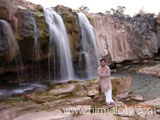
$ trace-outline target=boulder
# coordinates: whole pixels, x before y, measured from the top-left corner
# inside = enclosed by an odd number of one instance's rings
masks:
[[[160,107],[160,98],[155,98],[157,99],[149,100],[138,104],[140,105],[147,106],[159,109]]]
[[[78,96],[87,96],[87,91],[85,90],[79,90],[81,91],[77,91],[73,93],[73,95]]]
[[[92,90],[88,90],[88,96],[93,97],[97,95],[99,95],[99,91],[94,89]]]
[[[143,96],[139,95],[132,95],[130,96],[132,100],[140,101],[144,101],[144,100]]]
[[[71,84],[66,85],[68,84],[60,86],[60,88],[56,88],[49,91],[50,94],[54,95],[65,94],[69,93],[73,93],[73,92],[75,89],[75,85]]]
[[[138,73],[140,73],[152,75],[159,77],[160,77],[160,64],[156,64],[158,65],[147,67],[146,67],[139,69]]]
[[[79,83],[75,85],[75,87],[76,91],[80,91],[88,89],[87,88],[87,84],[85,83]]]
[[[128,97],[129,93],[131,92],[132,82],[132,78],[130,77],[112,77],[110,78],[112,83],[113,95],[116,99],[120,99]],[[75,91],[73,91],[73,94],[76,95],[84,96],[88,95],[88,96],[96,98],[99,98],[100,90],[99,79],[98,77],[98,79],[90,80],[83,81],[82,83],[76,83],[75,86]],[[100,97],[104,97],[105,96],[100,96]],[[87,91],[87,94],[86,93]],[[94,97],[95,96],[97,97]]]
[[[129,93],[131,92],[132,82],[132,78],[130,77],[111,77],[112,87],[113,91],[113,95],[118,99],[120,99],[128,97]]]

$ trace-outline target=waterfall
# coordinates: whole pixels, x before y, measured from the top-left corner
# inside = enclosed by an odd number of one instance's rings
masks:
[[[98,60],[99,57],[97,49],[96,40],[94,29],[92,25],[90,23],[88,19],[85,15],[86,14],[80,13],[78,13],[78,16],[81,32],[82,37],[81,42],[81,47],[80,58],[80,62],[78,63],[82,63],[81,61],[82,59],[85,63],[85,68],[86,66],[85,71],[88,79],[89,78],[93,78],[97,76],[97,72]]]
[[[21,78],[22,80],[22,73],[23,65],[22,58],[20,53],[19,46],[14,35],[12,30],[11,27],[8,22],[4,20],[0,20],[0,25],[2,29],[1,31],[3,35],[4,36],[0,39],[4,41],[2,42],[6,41],[8,45],[8,52],[9,50],[8,55],[8,60],[10,61],[14,60],[16,65],[18,77],[19,81],[20,81]]]
[[[41,70],[40,65],[40,64],[38,60],[40,59],[40,50],[38,40],[39,42],[39,32],[37,28],[36,22],[34,16],[32,16],[32,20],[34,28],[34,32],[33,30],[34,34],[34,38],[33,51],[33,60],[34,60],[32,64],[32,76],[33,80],[35,80],[34,76],[38,76],[39,81],[41,79],[40,68]]]
[[[61,17],[58,13],[51,8],[44,8],[45,17],[46,19],[46,23],[48,24],[49,28],[49,32],[50,36],[49,45],[48,62],[49,73],[50,79],[53,79],[53,76],[56,76],[58,70],[60,72],[59,79],[62,80],[72,80],[74,77],[73,63],[72,63],[70,47],[68,37],[67,35],[65,26]],[[58,69],[57,70],[57,66],[59,65]],[[56,78],[54,77],[54,79],[58,79]]]
[[[32,15],[32,20],[34,27],[34,39],[33,52],[33,56],[35,60],[39,59],[40,55],[39,47],[38,42],[39,36],[39,32],[37,28],[36,21],[35,23],[35,19]]]

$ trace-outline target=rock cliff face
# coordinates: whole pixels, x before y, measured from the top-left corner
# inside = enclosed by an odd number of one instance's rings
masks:
[[[26,1],[20,0],[12,1],[14,0],[1,0],[0,3],[0,19],[6,20],[9,24],[10,23],[12,29],[14,33],[14,35],[19,43],[20,49],[21,55],[22,53],[23,60],[28,60],[32,59],[31,52],[32,54],[34,39],[34,26],[32,18],[33,16],[35,19],[35,21],[39,30],[40,38],[44,40],[49,38],[48,33],[47,25],[45,24],[45,20],[42,7],[38,5],[35,5]],[[44,46],[45,45],[40,46],[43,48]]]
[[[47,53],[49,35],[48,34],[48,26],[46,25],[43,10],[41,6],[37,5],[35,5],[26,1],[20,0],[12,1],[14,0],[1,0],[0,3],[0,20],[4,22],[1,22],[0,29],[0,52],[1,50],[0,56],[1,60],[0,73],[1,81],[8,81],[9,79],[14,82],[14,81],[10,79],[17,79],[18,75],[17,73],[22,71],[20,69],[24,69],[24,73],[25,72],[31,73],[31,69],[29,67],[33,63],[30,61],[34,61],[33,56],[34,33],[34,27],[33,18],[34,18],[37,25],[37,27],[39,31],[40,46],[41,54],[41,60],[45,60]],[[17,53],[13,52],[11,48],[13,48],[13,44],[11,44],[7,41],[11,41],[12,38],[15,38],[18,44],[24,66],[25,67],[17,69],[18,65],[15,60],[17,56]],[[11,31],[10,32],[14,34],[13,35],[9,34],[9,32],[5,30],[4,27],[3,23],[5,22],[9,23],[9,27],[11,27]],[[21,58],[17,58],[20,59],[22,59]]]
[[[100,14],[90,14],[89,16],[94,22],[97,37],[97,41],[100,53],[102,57],[105,57],[115,62],[121,62],[125,60],[133,60],[151,58],[154,54],[158,52],[159,46],[158,47],[159,39],[157,36],[157,27],[158,25],[155,18],[151,15],[140,16],[136,16],[132,18],[128,18],[115,16],[112,16]]]
[[[94,27],[97,38],[98,49],[100,53],[101,57],[106,57],[109,61],[118,63],[127,60],[141,60],[153,57],[157,52],[160,47],[160,26],[157,18],[149,14],[142,16],[137,16],[130,18],[121,17],[101,14],[95,14],[85,13]],[[47,72],[47,64],[49,37],[48,25],[46,24],[45,19],[43,8],[39,5],[35,5],[24,0],[0,0],[0,19],[5,21],[9,23],[16,39],[18,43],[24,66],[25,72],[30,74],[32,63],[40,64],[40,74]],[[62,6],[58,6],[54,8],[62,17],[64,21],[70,42],[71,49],[72,55],[72,60],[74,64],[75,70],[77,70],[77,64],[79,60],[80,45],[81,39],[81,33],[76,11],[73,11],[72,9]],[[8,51],[10,47],[6,40],[10,39],[4,37],[4,31],[2,31],[2,25],[0,25],[0,60],[1,64],[0,69],[0,77],[3,76],[4,78],[6,72],[15,72],[17,68],[13,61],[16,56],[16,54],[8,56]],[[33,57],[33,47],[35,36],[34,30],[35,26],[33,18],[36,24],[38,33],[38,43],[40,55],[37,58]],[[13,59],[8,59],[12,57]]]

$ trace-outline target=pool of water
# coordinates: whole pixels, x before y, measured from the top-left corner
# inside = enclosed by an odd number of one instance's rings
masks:
[[[47,89],[47,85],[43,85],[39,83],[22,83],[18,85],[11,85],[1,86],[0,89],[0,98],[3,98],[1,99],[5,98],[12,97],[10,96],[24,94],[27,92],[31,91],[35,91],[35,92],[41,89],[42,90],[43,89]]]
[[[145,100],[153,99],[159,97],[160,97],[160,78],[154,76],[143,74],[132,72],[118,72],[111,75],[114,76],[128,76],[132,77],[132,90],[134,94],[138,94],[143,96]]]
[[[160,97],[160,78],[149,75],[132,72],[129,72],[129,71],[125,69],[126,70],[120,70],[115,73],[112,73],[112,76],[115,77],[119,77],[123,76],[125,77],[129,76],[132,77],[132,90],[134,94],[142,95],[143,96],[145,100],[153,99],[159,97]],[[43,89],[47,89],[48,87],[48,86],[42,83],[22,83],[18,85],[4,86],[0,86],[0,98],[4,98],[19,94],[25,94],[27,92],[36,92],[37,88],[39,90]]]

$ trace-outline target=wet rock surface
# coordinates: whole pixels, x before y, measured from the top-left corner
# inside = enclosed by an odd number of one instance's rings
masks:
[[[160,97],[158,92],[159,88],[159,79],[141,75],[136,73],[135,75],[111,77],[113,88],[113,98],[116,100],[114,108],[119,110],[119,113],[114,113],[112,109],[107,106],[104,101],[104,96],[100,91],[99,80],[84,80],[71,81],[64,83],[52,84],[49,88],[45,86],[41,88],[33,86],[25,87],[11,91],[17,94],[11,97],[6,96],[0,99],[0,119],[3,120],[76,120],[107,120],[105,119],[114,120],[138,120],[159,120],[160,118],[159,112],[160,106],[160,99],[154,97]],[[7,83],[12,84],[16,87],[14,83],[28,81],[32,78],[34,80],[39,77],[43,80],[47,79],[48,73],[47,74],[48,66],[47,62],[48,56],[49,33],[42,6],[38,5],[35,5],[24,0],[0,0],[0,19],[6,21],[10,26],[19,46],[24,64],[24,72],[28,75],[22,74],[22,79],[18,79],[18,75],[19,73],[16,67],[15,59],[16,55],[13,49],[11,49],[14,45],[7,43],[11,39],[2,29],[2,24],[0,24],[0,84],[5,87],[4,84]],[[102,57],[107,58],[111,62],[120,63],[115,65],[115,68],[129,67],[123,64],[128,62],[134,64],[141,62],[148,63],[146,59],[152,58],[155,54],[159,52],[160,44],[159,40],[160,34],[160,24],[154,16],[149,14],[143,16],[139,15],[129,18],[114,16],[109,16],[102,14],[92,14],[86,13],[87,16],[95,29],[97,38],[98,48]],[[72,60],[74,64],[75,70],[77,73],[77,69],[82,68],[82,70],[84,65],[80,64],[77,68],[77,64],[79,61],[79,57],[81,38],[81,32],[77,17],[77,13],[69,8],[62,6],[58,6],[54,9],[61,15],[65,24],[68,36],[70,39],[70,43],[72,54]],[[129,70],[147,74],[149,74],[160,77],[159,70],[160,66],[159,65],[148,67],[131,69]],[[33,57],[33,47],[35,38],[34,28],[35,28],[33,20],[34,18],[37,28],[39,41],[38,45],[40,52],[39,56]],[[95,110],[98,108],[105,110],[103,114],[94,114]],[[38,66],[38,74],[34,71],[32,71],[33,63]],[[139,106],[145,110],[147,110],[142,113],[138,111]],[[2,89],[0,92],[0,96],[8,92]],[[75,112],[75,108],[79,110],[79,109],[86,113]],[[154,98],[156,99],[144,101],[147,98]],[[153,113],[148,113],[148,108]],[[106,110],[111,110],[108,115]],[[135,92],[143,94],[143,96],[137,94]],[[57,68],[55,72],[60,72]],[[131,110],[130,112],[126,112],[126,110]],[[23,91],[31,91],[29,93]]]
[[[120,101],[115,101],[114,107],[110,108],[106,105],[104,101],[104,96],[99,92],[101,87],[98,87],[98,79],[93,80],[81,81],[70,81],[66,83],[56,84],[51,88],[45,92],[31,93],[27,93],[26,95],[22,95],[15,97],[11,97],[7,99],[0,100],[0,113],[2,120],[76,120],[83,120],[84,118],[88,120],[93,120],[97,119],[100,120],[104,120],[108,119],[113,120],[125,119],[132,120],[141,119],[146,120],[150,120],[150,118],[159,119],[158,111],[159,107],[159,98],[152,100],[139,103],[140,104],[128,105]],[[115,93],[116,89],[120,89],[120,91],[130,92],[129,86],[125,80],[129,81],[130,78],[126,77],[114,77],[110,79],[112,79],[112,83],[119,81],[124,82],[122,83],[129,87],[126,87],[119,85],[119,88],[115,87],[113,83],[113,92]],[[139,112],[140,108],[143,108],[143,110],[148,110],[144,107],[150,108],[150,110],[156,110],[156,113],[153,114],[145,112],[143,113]],[[86,91],[87,94],[84,96],[77,96],[74,94],[78,91]],[[136,99],[140,99],[137,96]],[[100,102],[99,99],[103,99]],[[116,94],[120,94],[119,92]],[[99,97],[94,97],[97,96]]]
[[[96,34],[98,47],[101,57],[105,57],[111,62],[119,63],[124,62],[128,60],[133,62],[136,61],[140,61],[145,59],[152,58],[154,54],[158,53],[159,46],[159,27],[159,23],[158,18],[156,18],[151,14],[147,14],[143,16],[139,15],[132,17],[123,17],[113,16],[101,14],[95,14],[85,13],[93,26],[94,26]],[[42,6],[33,4],[24,0],[15,0],[17,1],[9,0],[0,0],[0,18],[8,22],[9,23],[20,48],[20,51],[24,65],[24,72],[27,73],[26,77],[19,81],[26,81],[32,77],[32,80],[39,79],[40,74],[42,79],[48,79],[48,73],[46,72],[48,68],[47,63],[48,56],[49,36],[48,26],[45,21],[45,17],[44,12]],[[62,6],[58,6],[54,9],[62,16],[66,28],[69,39],[71,49],[72,59],[74,66],[75,71],[79,77],[85,77],[81,73],[85,68],[85,63],[78,64],[80,61],[81,42],[81,38],[82,36],[79,23],[78,18],[76,11],[66,7]],[[0,39],[0,50],[2,54],[0,55],[1,63],[5,63],[7,61],[7,66],[1,66],[2,70],[2,73],[9,72],[13,74],[17,74],[15,62],[12,60],[8,61],[6,60],[15,55],[7,55],[9,47],[6,40]],[[33,18],[36,24],[38,33],[37,32],[37,36],[39,41],[38,46],[40,54],[34,57],[33,56],[34,49],[33,48],[35,38],[34,27],[35,29]],[[31,73],[33,63],[39,67],[39,76],[35,71]],[[8,82],[17,82],[18,77],[12,80]],[[57,74],[60,72],[56,65]],[[1,32],[0,36],[3,38],[3,34]],[[5,78],[6,83],[9,78]]]
[[[148,74],[151,75],[155,76],[160,77],[160,64],[158,64],[153,66],[147,67],[146,67],[139,69],[138,73]]]

